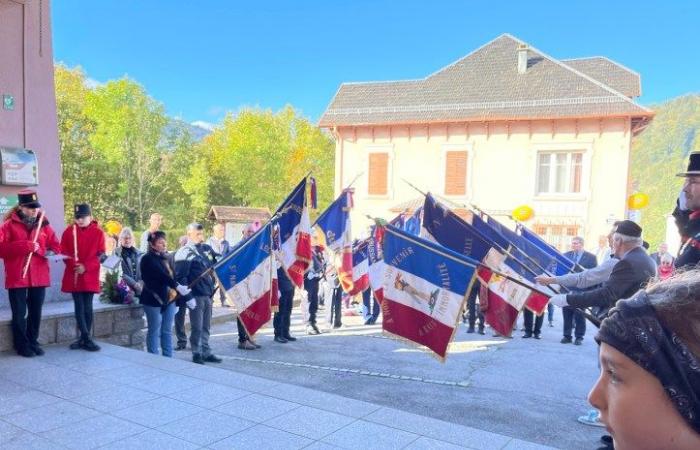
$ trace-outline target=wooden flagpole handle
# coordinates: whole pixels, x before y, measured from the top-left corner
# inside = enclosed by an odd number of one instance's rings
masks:
[[[35,244],[37,243],[39,234],[42,226],[45,214],[43,210],[42,210],[39,218],[36,232],[32,242]],[[31,260],[33,256],[34,252],[32,250],[29,254],[22,273],[22,278],[26,278],[27,273],[30,265]]]

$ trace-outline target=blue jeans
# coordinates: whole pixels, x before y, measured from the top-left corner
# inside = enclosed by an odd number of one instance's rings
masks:
[[[164,310],[160,307],[142,305],[146,315],[148,328],[147,337],[147,349],[148,353],[159,354],[159,346],[163,356],[171,357],[173,352],[172,333],[174,318],[177,308],[173,301]]]
[[[547,306],[548,320],[551,324],[553,322],[554,314],[554,304],[553,306],[550,302]]]

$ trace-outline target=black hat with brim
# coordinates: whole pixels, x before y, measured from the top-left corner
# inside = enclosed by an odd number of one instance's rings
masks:
[[[633,221],[629,220],[624,220],[619,223],[616,228],[615,232],[626,236],[638,238],[642,236],[642,228],[638,224]]]
[[[29,208],[39,208],[42,206],[38,200],[37,194],[34,190],[26,189],[18,192],[18,205]]]
[[[689,177],[700,176],[700,152],[694,152],[690,154],[688,167],[687,171],[679,173],[675,176],[682,177]]]
[[[91,208],[89,204],[76,204],[74,208],[74,217],[77,219],[88,216],[92,216]]]

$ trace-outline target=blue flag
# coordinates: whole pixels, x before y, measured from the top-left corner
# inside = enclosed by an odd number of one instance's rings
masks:
[[[550,255],[556,259],[558,264],[555,273],[556,275],[560,275],[571,272],[575,268],[575,263],[569,259],[552,246],[545,241],[539,236],[525,227],[521,224],[518,224],[518,228],[522,237],[529,242],[539,248],[544,252]]]
[[[429,192],[426,197],[423,209],[423,227],[435,241],[447,248],[460,254],[468,256],[477,261],[483,261],[486,255],[494,245],[492,241],[450,210],[435,200]]]

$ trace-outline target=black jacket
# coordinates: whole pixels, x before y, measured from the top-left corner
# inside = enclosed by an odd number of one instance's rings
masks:
[[[679,252],[679,254],[674,263],[676,268],[680,268],[684,267],[689,268],[694,268],[700,261],[700,218],[692,218],[692,215],[687,221],[681,234],[689,237]]]
[[[202,243],[193,246],[189,244],[177,250],[175,254],[175,278],[179,283],[190,287],[192,291],[192,295],[196,297],[212,297],[216,289],[216,284],[212,273],[199,277],[216,262],[216,254],[210,246]],[[199,280],[193,285],[189,285],[197,279]]]
[[[143,254],[136,247],[132,247],[132,252],[120,246],[115,249],[114,255],[121,259],[120,261],[122,273],[122,277],[129,287],[133,289],[137,282],[141,280],[140,262],[143,256]]]
[[[144,286],[143,292],[139,298],[141,304],[149,306],[164,306],[162,302],[168,302],[168,288],[175,289],[178,284],[173,276],[174,272],[171,261],[168,256],[158,254],[152,251],[148,251],[141,259],[140,265],[140,269]]]
[[[642,288],[656,273],[656,264],[641,246],[629,251],[614,267],[609,279],[598,288],[587,291],[567,294],[567,301],[570,306],[581,308],[598,307],[601,311],[600,316],[607,315],[607,310],[614,306],[618,300],[628,298]]]
[[[574,271],[577,272],[584,271],[580,268],[587,269],[591,269],[597,267],[597,259],[595,255],[587,251],[583,251],[581,257],[578,262],[578,266],[575,267]],[[563,255],[572,261],[576,262],[575,257],[573,251],[568,251]],[[570,292],[580,292],[586,290],[590,290],[596,287],[585,289],[575,289]]]

